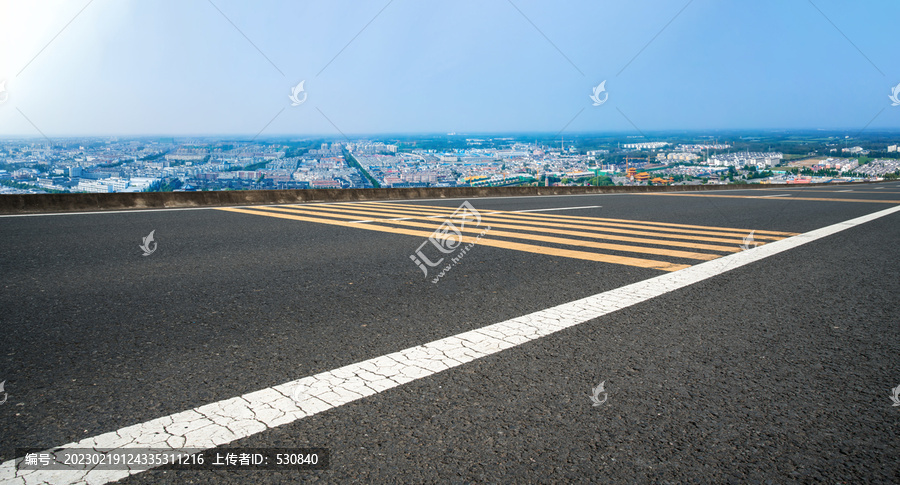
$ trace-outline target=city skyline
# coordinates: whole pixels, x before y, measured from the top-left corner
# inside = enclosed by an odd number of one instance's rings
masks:
[[[617,133],[639,135],[663,131],[828,130],[868,133],[900,130],[900,109],[888,97],[900,82],[900,69],[889,64],[894,46],[882,40],[892,21],[890,3],[880,2],[849,8],[834,2],[759,2],[749,6],[697,1],[598,5],[580,1],[562,6],[522,1],[444,5],[386,1],[379,4],[270,2],[256,8],[231,1],[138,3],[98,1],[2,3],[0,80],[5,80],[6,98],[0,105],[0,130],[5,137],[139,136],[332,137],[397,134],[466,133]],[[608,101],[596,106],[590,97],[603,80]],[[303,102],[293,106],[289,97],[302,81]]]
[[[0,140],[0,194],[151,192],[268,189],[353,189],[421,187],[454,187],[631,185],[770,184],[845,183],[866,180],[897,179],[900,168],[897,139],[872,136],[862,139],[836,136],[801,138],[794,135],[761,137],[675,137],[652,141],[638,137],[572,137],[568,146],[525,137],[411,137],[387,143],[375,140],[266,142],[194,138],[177,142],[175,137],[106,137],[46,140],[38,139]]]

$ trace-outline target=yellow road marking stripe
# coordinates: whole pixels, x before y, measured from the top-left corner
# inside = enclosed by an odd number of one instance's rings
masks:
[[[750,229],[711,226],[693,225],[635,220],[606,218],[582,216],[573,216],[554,214],[554,215],[535,213],[519,213],[504,211],[496,211],[486,210],[482,213],[493,213],[512,214],[552,220],[564,219],[573,220],[600,221],[605,221],[621,223],[632,223],[640,225],[665,226],[679,228],[717,230],[730,231],[745,234],[749,233]],[[417,204],[372,202],[365,205],[376,205],[392,207],[401,206],[418,207],[430,209],[444,208],[439,206],[430,206]],[[787,237],[799,235],[797,233],[780,231],[758,230],[754,230],[756,234],[764,234]],[[445,207],[452,212],[453,208]]]
[[[545,242],[556,244],[629,252],[708,261],[722,256],[715,254],[645,247],[603,243],[565,238],[524,233],[519,233],[494,230],[495,225],[490,225],[492,236]],[[437,221],[431,224],[422,222],[396,221],[384,221],[392,224],[410,227],[419,227],[434,230],[439,226],[441,221]],[[266,207],[265,210],[282,211],[289,213],[299,213],[291,209],[276,207]],[[484,229],[480,227],[476,229],[462,228],[456,227],[462,232],[479,233]],[[723,249],[729,252],[736,252],[740,250],[728,247]]]
[[[675,271],[689,267],[690,265],[643,259],[589,252],[546,247],[491,239],[484,237],[478,239],[468,236],[462,236],[462,242],[479,244],[487,246],[533,253],[538,254],[633,266],[668,271]],[[434,232],[421,231],[353,223],[324,219],[238,208],[224,207],[217,210],[262,216],[348,227],[428,238],[432,236]]]
[[[739,252],[738,244],[744,240],[732,240],[728,246],[667,240],[655,238],[639,238],[594,232],[576,231],[555,228],[551,230],[547,228],[517,224],[505,224],[501,223],[491,223],[492,227],[540,232],[547,234],[569,235],[594,239],[604,239],[655,245],[669,246],[682,248],[701,249],[723,252]],[[325,213],[317,211],[309,211],[291,206],[282,206],[282,209],[277,209],[275,205],[269,207],[274,210],[289,210],[304,214],[342,219],[350,219],[357,224],[374,223],[397,224],[403,222],[392,219],[371,219],[364,222],[357,221],[360,215],[353,215],[345,213]],[[421,216],[410,216],[403,219],[440,220],[433,217]],[[578,226],[570,226],[580,229],[591,229]],[[483,222],[487,218],[482,217]]]
[[[562,222],[576,222],[593,226],[604,227],[620,227],[634,229],[640,229],[652,231],[659,231],[664,233],[695,234],[723,237],[743,238],[750,232],[726,232],[719,230],[709,230],[703,231],[695,230],[655,227],[632,223],[601,222],[594,220],[581,220],[561,221],[552,217],[536,217],[526,214],[487,210],[480,212],[483,218],[496,219],[500,218],[516,222],[521,221],[533,223],[542,222],[549,226],[555,226]],[[434,208],[436,210],[410,209],[407,213],[395,212],[399,209],[387,208],[369,209],[370,205],[365,205],[366,210],[383,212],[385,217],[391,215],[398,217],[409,217],[410,214],[421,215],[432,212],[433,217],[440,215],[450,216],[454,210],[441,210]],[[349,211],[360,211],[360,208],[322,208],[326,210],[345,212]],[[755,239],[764,239],[779,240],[783,237],[775,236],[760,235]],[[706,229],[719,229],[712,227],[706,227]],[[658,234],[662,237],[666,237],[666,234]]]
[[[620,223],[596,221],[583,220],[581,221],[570,221],[577,224],[592,226],[598,228],[595,230],[607,230],[608,227],[617,227],[629,229],[639,229],[659,232],[658,237],[674,237],[669,233],[685,235],[703,235],[724,238],[742,238],[749,234],[749,230],[746,232],[728,232],[706,231],[691,229],[679,229],[673,228],[651,227],[629,223]],[[564,221],[553,221],[551,220],[543,221],[523,215],[506,213],[500,214],[489,214],[485,217],[492,218],[500,218],[533,223],[540,223],[549,226],[557,224]],[[768,235],[755,235],[757,239],[762,239],[777,240],[784,238],[780,236]],[[727,239],[719,239],[723,241],[727,241]]]
[[[561,224],[543,224],[537,221],[537,225],[554,226],[551,228],[517,224],[503,224],[504,221],[490,223],[492,227],[500,227],[506,229],[517,229],[521,231],[533,231],[548,234],[559,234],[597,239],[607,239],[615,241],[633,242],[661,246],[671,246],[680,248],[701,249],[707,249],[712,251],[739,252],[737,244],[743,243],[743,239],[723,240],[715,238],[714,242],[727,242],[731,244],[727,246],[661,239],[657,238],[641,238],[602,233],[577,225],[562,225],[568,227],[573,227],[582,231],[572,231],[556,228]],[[298,213],[324,217],[332,217],[340,219],[350,219],[356,224],[382,223],[387,224],[398,224],[402,222],[392,218],[359,220],[367,212],[363,211],[339,212],[335,213],[315,211],[310,211],[292,206],[281,206],[283,210],[299,211]],[[423,216],[407,216],[402,219],[414,219],[434,221],[441,219],[435,217]],[[661,234],[651,233],[652,236],[660,236],[671,237],[667,234]],[[443,215],[439,217],[449,218],[450,214]],[[488,220],[487,216],[482,216],[482,221]],[[274,211],[279,206],[270,206]],[[689,237],[693,240],[698,238]],[[593,232],[584,232],[588,230]]]
[[[629,230],[603,226],[591,227],[585,227],[586,223],[578,224],[570,224],[533,221],[527,223],[556,228],[570,228],[584,230],[609,232],[654,237],[652,238],[686,239],[694,241],[703,241],[727,244],[742,243],[744,234],[737,234],[733,236],[741,239],[729,239],[692,235],[675,234]],[[345,217],[337,215],[352,213],[363,215],[371,215],[384,216],[385,214],[368,212],[362,209],[351,209],[351,210],[325,208],[321,210],[332,211],[324,213],[320,211],[310,212],[314,215],[319,215],[354,219],[358,217]],[[500,222],[519,222],[496,217],[489,215],[482,215],[482,220],[500,220]],[[379,222],[395,222],[388,218],[372,220]],[[305,210],[296,205],[283,206]],[[781,239],[769,236],[758,239]],[[424,218],[421,216],[407,216],[404,218]],[[590,237],[602,237],[599,232]],[[518,228],[521,226],[502,226],[509,228]],[[547,231],[546,229],[536,228],[531,230]],[[595,224],[587,224],[593,226]]]

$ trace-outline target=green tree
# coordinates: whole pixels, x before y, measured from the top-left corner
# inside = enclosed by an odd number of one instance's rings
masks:
[[[600,176],[598,177],[594,177],[589,180],[590,185],[595,186],[610,186],[614,185],[614,184],[611,178],[607,176]]]

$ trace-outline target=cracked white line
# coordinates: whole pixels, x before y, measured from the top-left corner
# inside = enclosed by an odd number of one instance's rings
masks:
[[[900,211],[899,205],[894,207],[771,243],[585,298],[435,341],[336,369],[163,417],[64,445],[59,448],[119,448],[208,449],[301,419],[516,346],[625,308],[850,228]],[[121,479],[143,470],[16,470],[14,459],[0,464],[0,482],[22,484],[38,483],[65,484],[85,483],[100,484]]]

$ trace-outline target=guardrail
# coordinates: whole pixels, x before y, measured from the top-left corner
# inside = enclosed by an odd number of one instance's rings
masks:
[[[99,194],[0,194],[0,214],[9,214],[174,208],[286,204],[317,202],[459,198],[591,194],[744,189],[760,189],[792,186],[768,184],[651,186],[549,187],[456,187],[349,189],[269,190],[174,192],[105,193]],[[803,184],[802,187],[829,185],[836,184]]]

